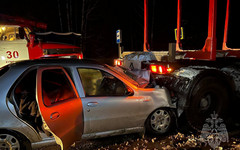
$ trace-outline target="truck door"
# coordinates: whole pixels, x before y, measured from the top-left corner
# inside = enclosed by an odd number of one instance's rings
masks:
[[[81,100],[71,79],[65,70],[61,67],[43,67],[38,69],[37,76],[37,99],[40,110],[43,120],[45,129],[49,131],[54,135],[56,142],[60,145],[62,149],[66,149],[68,147],[76,141],[80,140],[83,132],[83,111],[82,104]]]
[[[0,67],[2,67],[4,65],[20,60],[25,60],[29,59],[29,56],[27,44],[27,40],[23,38],[25,37],[24,36],[20,36],[19,31],[19,26],[1,25],[0,26]]]

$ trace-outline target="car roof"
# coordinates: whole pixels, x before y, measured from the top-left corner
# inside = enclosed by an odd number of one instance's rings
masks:
[[[42,59],[28,60],[20,61],[10,64],[9,63],[9,67],[13,67],[25,66],[25,67],[37,65],[51,65],[68,66],[96,66],[103,67],[104,65],[94,60],[86,59],[78,59],[60,58],[62,59],[54,58],[44,58],[46,59]]]

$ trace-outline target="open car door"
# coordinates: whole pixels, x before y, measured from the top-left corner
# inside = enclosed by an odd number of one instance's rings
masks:
[[[63,67],[40,67],[37,72],[37,99],[39,107],[44,124],[45,129],[49,130],[54,136],[56,141],[61,147],[63,149],[65,149],[72,145],[76,141],[80,141],[83,131],[83,111],[81,99],[80,99],[76,89],[71,79]]]

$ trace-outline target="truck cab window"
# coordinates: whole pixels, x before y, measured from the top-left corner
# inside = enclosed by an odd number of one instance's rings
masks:
[[[30,36],[31,30],[29,28],[25,27],[22,29],[24,29],[25,35],[28,40],[30,39],[29,34]]]
[[[78,70],[81,80],[85,93],[86,97],[91,96],[127,96],[127,90],[126,86],[123,84],[124,83],[114,76],[108,73],[97,69],[93,69],[79,68]]]
[[[21,39],[25,39],[24,38],[26,31],[24,30],[27,30],[23,28],[18,26],[0,26],[0,41],[13,41]]]

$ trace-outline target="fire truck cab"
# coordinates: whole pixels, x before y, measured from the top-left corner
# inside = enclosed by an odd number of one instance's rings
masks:
[[[46,29],[47,28],[46,24],[27,20],[22,18],[9,16],[0,14],[0,67],[13,62],[22,60],[35,59],[43,58],[48,57],[73,58],[77,58],[82,59],[83,57],[80,47],[74,46],[72,45],[59,43],[43,42],[35,37],[34,28]]]
[[[27,44],[28,44],[27,37],[24,36],[24,34],[29,36],[30,29],[26,27],[24,28],[19,27],[21,26],[15,25],[1,25],[0,28],[0,57],[1,55],[0,62],[0,66],[2,66],[11,62],[20,60],[24,60],[29,59],[29,56]]]

